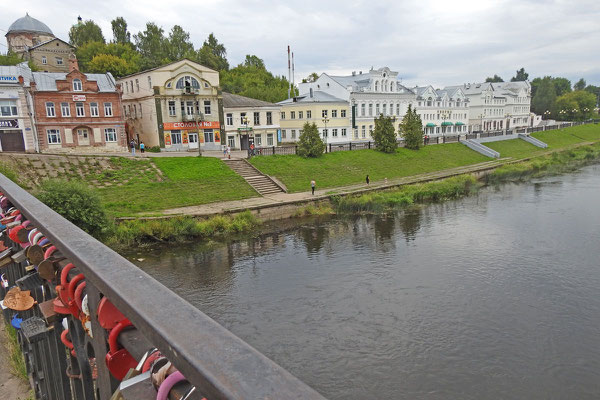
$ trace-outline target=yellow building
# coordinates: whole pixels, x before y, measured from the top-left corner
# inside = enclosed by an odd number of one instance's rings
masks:
[[[283,101],[278,103],[281,107],[280,123],[281,129],[281,140],[283,144],[297,142],[305,123],[315,123],[323,140],[326,144],[331,143],[342,143],[351,141],[351,113],[349,103],[346,101],[321,91],[315,91],[311,90],[309,93],[289,99]]]

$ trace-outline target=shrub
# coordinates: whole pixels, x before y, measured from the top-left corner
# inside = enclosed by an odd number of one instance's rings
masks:
[[[106,231],[108,227],[108,220],[101,204],[99,196],[90,188],[79,182],[60,180],[46,180],[40,185],[39,189],[36,193],[36,197],[55,211],[73,223],[86,232],[98,238],[102,236]]]
[[[325,149],[325,143],[321,139],[319,135],[318,129],[315,123],[306,123],[300,136],[298,144],[298,154],[302,157],[318,157],[322,155]]]
[[[391,117],[386,117],[382,114],[377,118],[375,120],[375,129],[372,134],[375,144],[376,149],[383,152],[388,153],[393,153],[396,151],[397,145],[396,135]]]
[[[158,153],[162,151],[161,150],[160,146],[153,146],[151,147],[146,147],[145,151],[146,150],[148,152]]]

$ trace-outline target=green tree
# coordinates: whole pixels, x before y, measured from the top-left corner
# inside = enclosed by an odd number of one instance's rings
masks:
[[[551,77],[547,76],[541,79],[539,84],[536,85],[537,89],[531,101],[531,107],[532,111],[539,115],[543,115],[547,111],[552,111],[554,108],[554,104],[557,97],[556,90]]]
[[[8,54],[0,54],[0,65],[9,66],[13,66],[21,63],[25,61],[18,54],[11,52],[6,53]]]
[[[302,79],[302,83],[315,82],[319,77],[319,75],[315,72],[314,72],[310,74],[309,75],[307,78]]]
[[[167,47],[168,42],[167,38],[165,38],[163,29],[152,22],[148,22],[144,31],[140,32],[134,36],[135,45],[142,58],[142,68],[144,69],[155,68],[165,63],[169,62]]]
[[[486,82],[498,83],[499,82],[504,82],[504,80],[499,76],[495,74],[493,77],[487,77],[485,81]]]
[[[567,78],[557,77],[553,77],[552,80],[554,84],[556,90],[556,94],[557,96],[561,96],[567,93],[572,91],[571,86],[571,82]]]
[[[191,42],[189,33],[184,30],[181,26],[175,24],[170,33],[166,44],[167,56],[170,61],[176,61],[185,58],[194,58],[196,55],[193,44]]]
[[[76,52],[80,70],[83,72],[106,72],[97,69],[102,65],[113,65],[113,69],[108,69],[114,76],[118,77],[140,71],[142,62],[141,56],[130,44],[112,43],[107,44],[100,42],[89,42],[78,48]],[[93,67],[89,66],[93,59],[100,55],[109,55],[117,57],[126,63],[125,73],[115,74],[115,71],[122,71],[122,62],[103,57],[96,61]]]
[[[381,114],[375,121],[375,128],[372,134],[377,150],[387,153],[392,153],[396,151],[397,145],[396,135],[391,117],[386,117]]]
[[[315,123],[311,124],[307,122],[303,127],[303,131],[300,135],[298,145],[298,155],[302,157],[318,157],[322,155],[325,149],[325,144],[320,137],[318,129]]]
[[[557,98],[555,104],[555,115],[562,120],[573,120],[578,121],[588,119],[593,117],[594,108],[596,104],[596,98],[593,94],[583,90],[578,90],[564,94]]]
[[[88,65],[87,72],[96,73],[101,73],[110,72],[114,76],[118,78],[119,77],[129,74],[129,67],[126,61],[119,57],[113,55],[107,54],[100,54],[95,56]]]
[[[411,149],[418,150],[423,143],[423,133],[422,122],[420,117],[417,113],[415,108],[414,110],[410,104],[409,107],[400,125],[400,129],[404,137],[405,147]]]
[[[263,60],[258,57],[254,55],[246,55],[245,61],[244,62],[244,66],[247,67],[255,68],[259,69],[266,70],[266,68]]]
[[[202,47],[197,52],[197,59],[199,63],[215,70],[220,71],[225,71],[229,69],[229,64],[226,58],[226,50],[224,45],[218,42],[218,41],[212,32],[204,42]]]
[[[131,37],[130,33],[127,29],[127,23],[123,17],[118,17],[111,21],[113,37],[113,42],[123,44],[131,44]]]
[[[72,26],[69,32],[69,42],[73,45],[77,47],[81,46],[89,42],[94,41],[105,43],[105,40],[100,27],[92,20],[88,20],[83,23]]]
[[[582,77],[573,87],[574,91],[583,90],[586,88],[586,82]]]
[[[522,68],[516,71],[516,76],[512,78],[511,77],[511,82],[523,81],[527,81],[529,74],[525,72],[524,68]]]

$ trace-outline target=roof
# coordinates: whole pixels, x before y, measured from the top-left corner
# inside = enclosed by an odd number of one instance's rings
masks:
[[[224,92],[222,93],[223,101],[223,107],[227,108],[244,107],[277,107],[277,104],[272,103],[239,95]]]
[[[337,103],[341,102],[343,103],[347,103],[347,101],[336,97],[321,91],[313,91],[313,95],[311,98],[310,94],[306,94],[278,102],[277,104],[282,105],[288,105],[298,103],[311,103],[322,102]]]
[[[54,38],[36,45],[29,48],[29,50],[35,49],[39,47],[47,44],[54,41],[58,41],[62,42],[66,44],[72,48],[75,49],[75,46],[74,46],[67,42],[61,39],[57,38]]]
[[[47,25],[36,19],[31,17],[27,13],[26,16],[18,19],[11,24],[7,32],[7,35],[11,33],[24,32],[44,33],[53,36],[55,35],[53,33]]]
[[[36,84],[37,91],[57,91],[56,80],[66,80],[67,73],[57,73],[33,72],[33,78]],[[116,92],[116,85],[113,76],[109,73],[104,74],[83,74],[87,77],[88,81],[94,81],[98,83],[99,92]]]
[[[32,71],[28,68],[27,63],[22,63],[17,65],[11,66],[0,66],[0,75],[7,76],[12,76],[16,77],[23,76],[25,86],[28,86],[32,79]],[[13,83],[19,83],[18,82],[10,82]],[[7,83],[5,82],[0,82],[0,83]]]
[[[208,70],[214,72],[219,72],[199,63],[188,58],[182,58],[182,59],[175,61],[153,68],[152,68],[142,71],[128,75],[120,77],[119,80],[146,73],[152,71],[167,67],[176,63],[186,60],[192,63],[199,65]]]

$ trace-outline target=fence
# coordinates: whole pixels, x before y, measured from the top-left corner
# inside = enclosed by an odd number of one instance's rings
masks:
[[[138,385],[124,387],[133,381],[126,378],[136,374],[132,368],[155,346],[180,372],[165,380],[159,390],[168,392],[175,381],[183,380],[170,390],[170,397],[179,399],[195,387],[188,399],[323,399],[319,394],[217,323],[140,269],[57,214],[0,173],[2,240],[10,247],[0,255],[0,270],[2,277],[1,293],[4,319],[18,328],[17,332],[36,399],[109,399],[120,386],[124,399],[143,399],[140,390],[151,388],[152,398],[157,396],[146,373]]]

